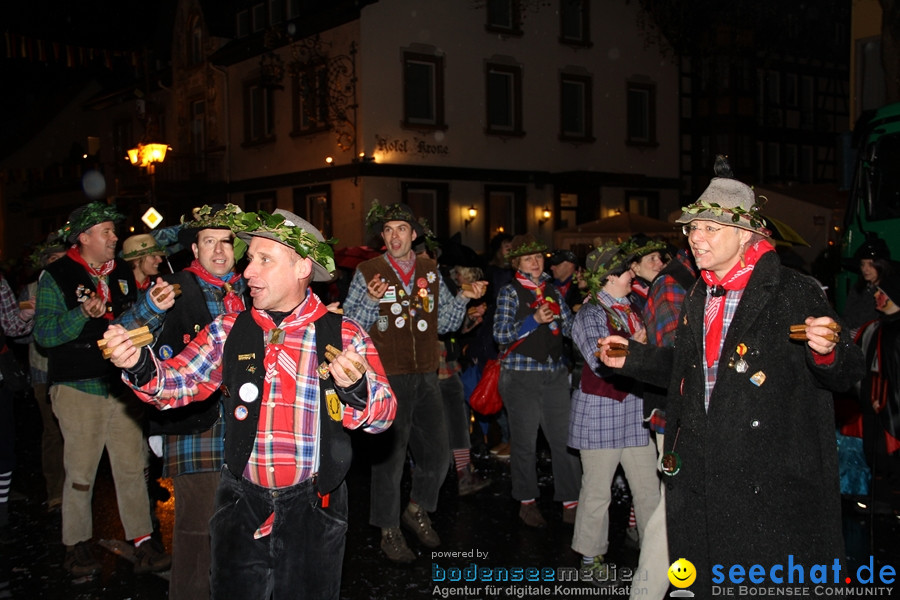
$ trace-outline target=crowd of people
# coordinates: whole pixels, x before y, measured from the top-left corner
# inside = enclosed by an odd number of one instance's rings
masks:
[[[232,204],[198,208],[177,227],[118,241],[116,208],[95,202],[79,207],[33,254],[41,276],[16,294],[0,279],[0,323],[3,335],[29,341],[30,384],[43,418],[42,457],[49,511],[61,511],[64,566],[73,577],[94,577],[101,569],[93,549],[91,499],[101,453],[108,452],[125,536],[133,541],[135,573],[169,570],[171,598],[265,598],[303,590],[306,598],[338,598],[348,522],[346,475],[353,457],[350,430],[366,431],[363,460],[372,467],[368,523],[381,531],[380,551],[393,564],[416,561],[404,529],[428,550],[443,543],[430,518],[449,473],[460,496],[476,495],[492,485],[471,462],[479,447],[507,460],[519,526],[549,527],[539,507],[538,455],[549,452],[554,496],[586,579],[608,586],[616,577],[607,560],[613,480],[622,473],[631,491],[633,538],[640,548],[641,583],[632,583],[632,597],[664,597],[671,560],[687,556],[696,568],[695,597],[710,596],[712,564],[776,564],[792,554],[796,563],[827,564],[843,554],[833,396],[862,381],[859,405],[870,459],[900,479],[900,399],[897,388],[900,277],[882,240],[870,239],[857,256],[863,277],[843,319],[836,314],[816,280],[780,264],[752,187],[722,175],[680,217],[686,244],[643,236],[599,243],[585,257],[550,247],[530,234],[496,236],[482,259],[454,238],[435,247],[430,229],[406,204],[372,205],[365,224],[384,252],[355,265],[344,293],[333,297],[336,268],[332,246],[312,224],[288,211],[245,213]],[[4,431],[0,459],[0,526],[5,527],[14,460],[13,399],[25,384],[4,359],[0,395]],[[154,531],[147,466],[159,459],[174,488],[176,516],[170,555]],[[484,365],[499,357],[502,412],[491,416],[473,413],[466,400]],[[409,494],[400,483],[408,472]]]

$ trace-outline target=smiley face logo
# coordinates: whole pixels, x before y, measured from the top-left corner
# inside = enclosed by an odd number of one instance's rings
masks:
[[[668,577],[670,582],[674,587],[681,588],[686,588],[692,585],[696,578],[696,570],[693,564],[685,558],[680,558],[672,563],[668,570]]]

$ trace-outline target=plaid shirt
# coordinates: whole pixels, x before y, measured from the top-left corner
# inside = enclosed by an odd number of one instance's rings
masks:
[[[290,330],[289,335],[300,335],[300,362],[297,366],[296,396],[290,399],[282,399],[276,377],[262,392],[268,393],[261,405],[256,440],[243,476],[256,485],[271,487],[274,471],[278,470],[280,480],[285,468],[293,472],[289,479],[295,482],[304,481],[318,470],[318,411],[320,406],[314,326]],[[155,374],[146,385],[134,388],[139,398],[160,408],[183,406],[193,401],[204,399],[221,386],[223,354],[226,339],[238,314],[221,315],[203,329],[178,356],[162,361],[146,352],[155,364]],[[395,400],[377,353],[367,334],[353,320],[343,319],[342,338],[344,347],[354,346],[372,367],[366,373],[368,388],[368,403],[365,411],[357,411],[348,406],[344,406],[343,425],[351,429],[359,428],[371,433],[377,433],[387,429],[395,415]],[[308,300],[298,310],[305,310]],[[128,382],[127,373],[122,376]]]
[[[34,324],[33,320],[23,321],[19,316],[18,302],[6,279],[0,276],[0,327],[5,335],[11,337],[17,337],[26,335],[31,331]]]
[[[686,291],[678,282],[675,277],[668,274],[662,274],[653,281],[643,315],[650,342],[659,347],[672,347]],[[673,258],[693,273],[695,272],[685,249],[681,249]]]
[[[66,306],[63,294],[55,280],[47,271],[43,271],[40,276],[37,290],[34,335],[35,342],[45,348],[55,347],[76,339],[89,319],[78,306],[70,310]],[[88,394],[105,397],[109,395],[112,381],[106,378],[97,378],[64,382],[68,386]]]
[[[501,345],[509,345],[520,339],[525,337],[540,326],[536,321],[532,312],[520,322],[516,321],[519,296],[512,284],[508,284],[501,289],[498,295],[493,327],[494,340]],[[550,358],[545,362],[540,362],[532,358],[512,351],[502,362],[503,369],[522,371],[552,371],[566,364],[564,354],[557,362]],[[564,301],[559,303],[560,309],[560,318],[559,323],[561,330],[560,334],[571,338],[573,318],[573,313]],[[549,275],[542,272],[540,282],[547,282],[547,286],[552,286]]]
[[[623,448],[648,445],[649,433],[642,423],[643,413],[643,399],[630,393],[621,401],[587,393],[578,388],[573,393],[570,413],[568,446],[579,449]],[[628,304],[628,299],[617,299],[601,290],[596,297],[603,306],[594,302],[585,303],[575,316],[572,331],[573,341],[585,358],[586,366],[600,376],[609,371],[594,354],[597,340],[610,335],[606,310],[602,306],[610,307],[614,304]],[[622,322],[627,322],[628,316],[624,311],[612,309]]]
[[[345,314],[360,323],[364,329],[368,331],[379,317],[379,302],[371,299],[368,295],[366,282],[361,272],[357,269],[351,282],[344,304]],[[440,280],[439,288],[437,334],[441,334],[457,330],[462,324],[469,298],[461,295],[454,296],[444,282],[439,270],[435,270]],[[412,294],[415,283],[412,279],[404,288],[407,294]],[[385,267],[394,270],[402,282],[400,274],[384,256]]]
[[[744,289],[727,291],[725,297],[723,320],[718,357],[711,367],[707,367],[706,360],[702,360],[705,374],[705,398],[704,403],[707,413],[711,394],[716,382],[718,368],[723,358],[727,361],[731,358],[731,355],[734,350],[723,353],[723,349],[724,341],[727,335],[728,329],[739,304]],[[704,329],[703,357],[705,356],[706,348],[706,338]],[[710,297],[708,294],[705,302],[709,302]]]
[[[182,474],[219,471],[224,461],[224,445],[225,423],[220,410],[220,417],[209,430],[197,434],[165,435],[163,477],[174,477]],[[167,311],[158,312],[149,298],[149,294],[144,294],[140,301],[114,321],[129,330],[146,325],[156,338],[164,325]],[[210,315],[219,315],[225,313],[222,289],[195,276]],[[238,295],[243,295],[247,283],[242,277],[235,281],[233,288]]]

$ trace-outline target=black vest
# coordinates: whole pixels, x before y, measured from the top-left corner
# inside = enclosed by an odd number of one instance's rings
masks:
[[[554,362],[559,360],[562,355],[563,347],[563,336],[561,331],[556,335],[550,330],[549,323],[540,325],[526,337],[522,343],[515,347],[514,352],[534,359],[540,362],[546,362],[548,358],[552,358]],[[528,290],[520,283],[514,279],[511,284],[518,296],[518,308],[515,318],[518,323],[534,313],[534,309],[529,306],[536,298],[535,292]],[[559,291],[548,281],[545,286],[544,296],[552,296],[555,301],[561,302]]]
[[[223,389],[222,398],[226,423],[225,448],[225,465],[235,477],[241,478],[252,451],[257,434],[265,372],[263,361],[265,351],[264,334],[248,309],[237,317],[223,349]],[[335,385],[329,380],[320,380],[319,435],[319,468],[316,485],[320,494],[326,494],[337,488],[344,479],[351,463],[352,453],[350,437],[340,421],[335,421],[329,417],[325,390]],[[315,321],[318,365],[325,361],[325,349],[328,344],[342,349],[341,325],[342,317],[334,313],[328,312]],[[253,383],[261,395],[256,401],[246,402],[241,400],[239,390],[246,383]],[[234,415],[238,407],[247,411],[247,416],[240,420]]]
[[[196,335],[213,320],[214,316],[210,314],[205,297],[195,275],[188,271],[162,276],[166,282],[181,285],[182,294],[173,307],[167,312],[163,326],[154,344],[154,354],[162,360],[177,356]],[[149,411],[149,435],[172,434],[180,435],[200,433],[209,429],[215,424],[219,416],[219,408],[220,392],[217,391],[204,401],[192,403],[184,407],[163,411]]]
[[[108,377],[117,380],[121,371],[104,359],[97,345],[111,322],[104,318],[92,318],[87,321],[76,339],[52,348],[47,348],[48,362],[48,376],[51,383],[85,380]],[[71,310],[81,306],[76,292],[80,285],[87,292],[96,292],[96,287],[84,266],[65,256],[44,268],[53,278],[63,296],[67,309]],[[133,304],[136,298],[136,284],[131,270],[126,263],[117,260],[107,280],[111,293],[111,301],[106,307],[114,316],[118,316]]]

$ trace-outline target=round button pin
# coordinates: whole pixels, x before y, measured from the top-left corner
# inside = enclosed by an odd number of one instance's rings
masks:
[[[259,391],[258,387],[254,384],[250,382],[245,382],[239,389],[239,397],[245,402],[249,403],[254,401],[258,399],[259,395]]]

